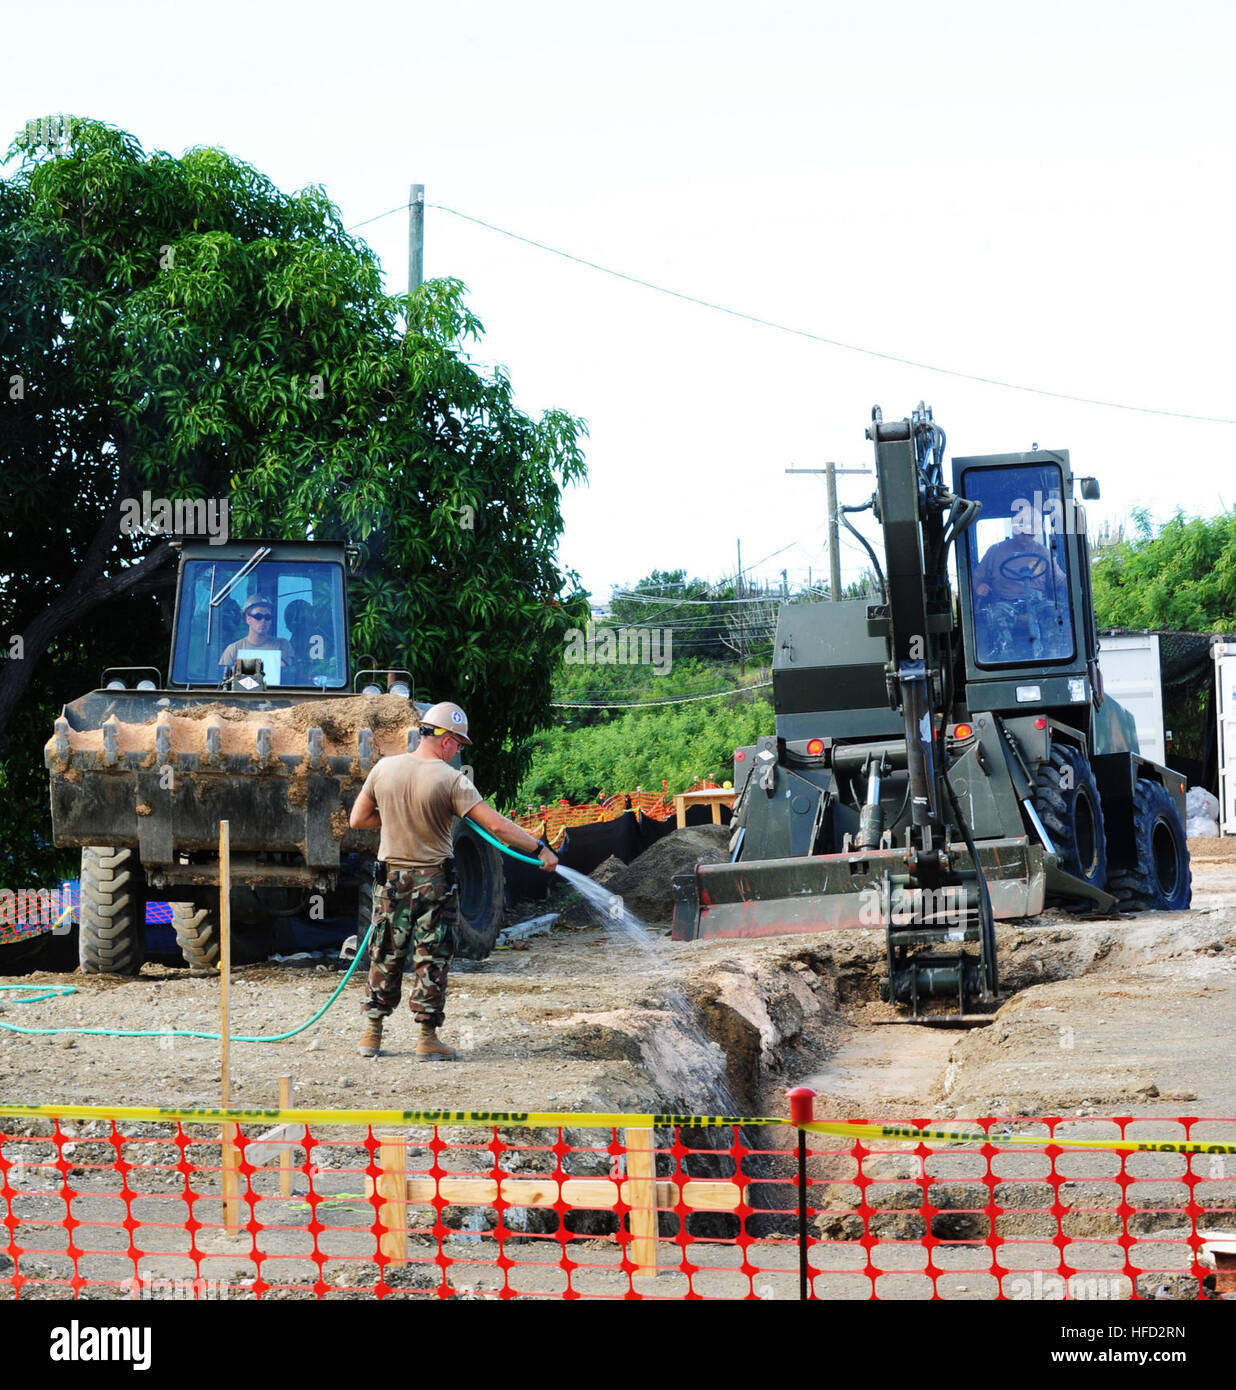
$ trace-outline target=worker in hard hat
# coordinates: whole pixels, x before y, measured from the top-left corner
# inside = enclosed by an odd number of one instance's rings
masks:
[[[295,654],[288,641],[275,635],[276,609],[273,599],[260,594],[252,597],[244,607],[242,615],[248,627],[247,635],[229,644],[220,655],[219,666],[225,668],[233,666],[241,654],[247,652],[266,653],[268,662],[272,654],[278,658],[279,677],[272,679],[273,671],[267,673],[269,684],[287,683],[285,678],[286,668],[295,662]]]
[[[465,712],[453,702],[440,702],[424,712],[414,751],[380,759],[370,772],[349,814],[352,829],[380,828],[378,881],[375,885],[368,982],[362,1009],[365,1020],[358,1047],[361,1056],[376,1057],[380,1052],[384,1020],[398,1007],[405,965],[411,949],[409,1006],[421,1029],[415,1052],[418,1061],[454,1060],[457,1052],[439,1039],[436,1031],[442,1026],[457,907],[451,834],[455,817],[466,817],[514,850],[539,857],[543,869],[551,873],[559,862],[551,849],[487,804],[466,774],[451,764],[463,747],[471,745]]]

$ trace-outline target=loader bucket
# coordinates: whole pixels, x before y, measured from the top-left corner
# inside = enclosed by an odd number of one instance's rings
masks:
[[[754,937],[845,928],[884,927],[879,908],[879,887],[884,875],[906,875],[907,869],[904,847],[816,856],[721,864],[698,864],[694,872],[673,878],[675,899],[672,936],[676,940]],[[977,846],[996,919],[1029,916],[1043,910],[1047,878],[1041,848],[1023,837],[986,840]],[[963,876],[974,867],[964,845],[954,845],[956,868]]]
[[[106,690],[92,692],[66,706],[44,751],[50,776],[53,826],[57,845],[105,845],[138,849],[147,869],[173,865],[181,854],[215,849],[220,818],[230,820],[232,849],[239,854],[276,851],[300,857],[306,868],[295,879],[309,882],[338,869],[341,852],[370,849],[374,833],[349,829],[347,808],[379,755],[409,751],[420,715],[398,695],[333,697],[300,692],[293,694]]]

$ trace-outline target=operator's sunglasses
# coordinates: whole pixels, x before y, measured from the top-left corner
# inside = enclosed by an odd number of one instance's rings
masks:
[[[249,616],[256,621],[263,621],[268,622],[273,620],[273,613],[267,610],[255,611],[250,610]]]

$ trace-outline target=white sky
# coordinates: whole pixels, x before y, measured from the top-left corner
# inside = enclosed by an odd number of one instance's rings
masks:
[[[321,182],[351,225],[404,203],[414,180],[438,203],[649,281],[836,340],[984,377],[1170,411],[1236,418],[1233,283],[1234,5],[1133,0],[753,3],[476,3],[218,3],[207,6],[62,0],[41,20],[29,6],[4,6],[9,55],[42,50],[35,26],[56,21],[48,60],[6,62],[0,134],[51,111],[103,119],[134,134],[148,150],[218,144],[289,190]],[[785,476],[784,467],[871,463],[864,432],[873,402],[895,419],[925,398],[948,434],[950,455],[1062,446],[1104,489],[1090,517],[1120,519],[1133,505],[1207,515],[1236,501],[1236,427],[1080,405],[944,376],[803,340],[665,297],[522,245],[431,208],[426,215],[425,274],[459,276],[488,332],[477,357],[507,366],[522,409],[559,406],[589,421],[589,486],[567,493],[561,556],[598,598],[660,566],[718,579],[742,556],[758,578],[828,573],[823,480]],[[381,257],[392,293],[407,287],[407,217],[399,212],[361,230]],[[842,479],[842,502],[865,498],[871,479]],[[842,574],[856,579],[866,558],[850,544]]]

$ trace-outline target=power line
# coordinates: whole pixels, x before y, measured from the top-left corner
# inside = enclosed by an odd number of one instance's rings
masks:
[[[572,262],[661,294],[781,332],[858,354],[968,381],[1080,404],[1198,422],[1236,425],[1236,418],[1214,416],[1142,406],[1035,387],[931,364],[846,342],[764,318],[660,285],[559,249],[446,206],[427,202],[425,206],[444,212],[506,237]],[[406,209],[406,205],[391,209],[346,229],[350,231]]]
[[[626,709],[645,708],[696,702],[744,693],[750,690],[766,688],[772,684],[771,680],[756,684],[739,687],[704,695],[673,698],[660,701],[598,704],[591,704],[560,702],[550,702],[551,707],[570,709]]]
[[[394,213],[408,211],[408,204],[402,205],[373,216],[349,227],[345,228],[345,232],[350,232],[394,214]]]
[[[614,590],[610,605],[616,602],[624,603],[628,602],[645,603],[652,605],[687,606],[698,607],[702,606],[717,607],[758,601],[761,595],[757,593],[753,598],[741,599],[722,599],[709,597],[691,598],[662,597],[639,590]],[[744,567],[744,573],[754,567]]]

